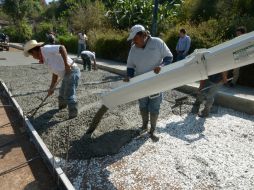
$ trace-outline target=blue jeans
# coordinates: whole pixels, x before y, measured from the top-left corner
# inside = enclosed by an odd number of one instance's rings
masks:
[[[58,100],[59,98],[59,103],[64,104],[68,104],[69,107],[73,105],[77,104],[76,90],[78,85],[78,83],[80,76],[80,71],[79,67],[75,66],[73,68],[72,66],[71,73],[69,74],[65,74],[59,91],[59,95]]]
[[[79,43],[78,44],[78,50],[77,57],[79,57],[82,51],[84,51],[86,49],[86,45],[82,43],[83,44]]]
[[[177,56],[176,61],[179,61],[185,59],[186,55],[185,55],[182,53],[178,53]]]
[[[81,54],[81,57],[83,61],[83,67],[85,71],[86,69],[87,66],[88,68],[88,70],[91,71],[91,61],[89,56],[84,54]]]
[[[154,98],[146,97],[139,99],[139,106],[140,110],[143,110],[149,112],[153,114],[159,114],[160,106],[160,105],[162,101],[162,95],[160,92],[160,95]]]

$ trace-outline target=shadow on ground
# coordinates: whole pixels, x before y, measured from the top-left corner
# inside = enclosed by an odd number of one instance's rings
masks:
[[[64,122],[62,121],[52,120],[52,119],[57,112],[58,114],[59,110],[57,109],[54,109],[50,110],[42,114],[37,117],[36,116],[32,117],[29,118],[29,119],[35,128],[40,128],[40,131],[43,127],[45,131],[47,127],[48,128],[49,128],[61,122]]]
[[[139,136],[138,130],[113,130],[115,131],[108,132],[94,139],[89,136],[85,135],[80,139],[72,142],[71,147],[69,151],[69,160],[72,160],[72,166],[68,172],[72,174],[74,173],[75,179],[82,179],[82,181],[79,181],[79,186],[75,188],[84,189],[94,189],[117,190],[118,188],[112,182],[110,178],[111,171],[107,168],[115,164],[117,165],[121,163],[116,163],[123,158],[134,153],[149,139],[148,135],[146,136]],[[76,169],[72,170],[73,167],[78,169],[79,167],[86,168],[81,172],[77,173]],[[121,149],[124,145],[127,148]],[[109,157],[106,155],[113,155]],[[92,159],[96,157],[96,159]]]
[[[205,136],[203,133],[205,130],[204,126],[205,120],[204,118],[199,118],[195,116],[197,115],[192,114],[188,114],[183,121],[173,122],[167,124],[165,128],[159,128],[157,129],[158,133],[167,133],[171,136],[180,139],[189,143],[192,143],[199,140],[203,138],[205,138]]]
[[[72,159],[84,159],[82,160],[90,159],[96,157],[101,157],[118,153],[121,147],[122,147],[128,143],[134,138],[139,135],[138,131],[136,130],[113,130],[115,131],[108,132],[96,138],[94,138],[90,135],[85,134],[81,139],[71,142],[71,147],[69,151],[69,158]]]

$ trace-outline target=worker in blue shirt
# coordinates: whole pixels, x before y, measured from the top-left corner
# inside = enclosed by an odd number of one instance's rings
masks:
[[[183,27],[179,32],[179,37],[180,35],[176,48],[177,56],[176,61],[179,61],[185,58],[188,54],[190,47],[191,43],[191,39],[186,33],[186,31]]]

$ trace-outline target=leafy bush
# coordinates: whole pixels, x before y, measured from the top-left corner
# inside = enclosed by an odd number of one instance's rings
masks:
[[[34,33],[33,38],[37,40],[38,41],[42,41],[46,42],[48,41],[47,34],[52,31],[53,32],[57,33],[55,34],[58,35],[64,36],[68,35],[67,26],[65,22],[63,20],[61,23],[57,24],[58,23],[53,24],[53,22],[45,22],[38,23],[34,29]],[[55,40],[58,42],[58,39]],[[59,38],[57,36],[55,37]]]
[[[83,32],[87,33],[90,30],[94,29],[98,29],[109,25],[105,16],[105,10],[104,4],[100,1],[94,1],[96,2],[88,3],[85,7],[81,6],[75,9],[70,20],[71,21],[72,29],[76,32]]]
[[[221,18],[219,22],[221,23],[221,26],[225,28],[225,39],[232,39],[235,35],[235,31],[237,27],[241,26],[245,26],[247,30],[247,32],[253,31],[254,29],[254,22],[249,22],[249,21],[254,19],[254,17],[253,17],[246,15],[245,16],[239,17],[232,17],[227,19],[225,18]]]
[[[179,21],[188,20],[200,22],[208,20],[211,18],[215,18],[217,15],[217,4],[218,0],[185,0],[180,9]]]
[[[52,24],[48,22],[42,22],[37,25],[36,26],[34,29],[34,34],[33,38],[37,40],[38,41],[42,41],[46,42],[48,39],[47,40],[47,35],[45,34],[47,34],[51,31],[53,31],[53,24]]]
[[[127,39],[128,33],[124,31],[119,31],[111,29],[110,30],[104,31],[90,31],[88,34],[88,43],[89,49],[96,52],[97,57],[108,59],[116,60],[117,61],[126,62],[130,45],[127,41]]]
[[[69,34],[68,29],[67,23],[63,21],[59,21],[59,23],[57,23],[53,26],[53,30],[56,34],[57,35],[61,36],[65,36]]]
[[[4,28],[4,33],[6,33],[9,37],[11,42],[19,42],[24,43],[26,41],[31,39],[32,35],[32,27],[25,22],[20,22],[18,26],[14,26],[14,25]]]
[[[78,40],[76,36],[66,35],[62,36],[59,36],[58,38],[58,42],[63,45],[64,45],[67,50],[68,53],[78,54],[77,53]]]
[[[208,20],[208,21],[200,23],[199,25],[195,26],[188,24],[178,25],[170,30],[165,34],[162,35],[162,37],[174,55],[174,57],[176,57],[176,53],[175,49],[179,38],[179,31],[181,28],[185,28],[187,32],[187,35],[189,35],[191,39],[191,47],[189,53],[191,53],[196,49],[209,48],[222,42],[224,34],[223,30],[220,30],[220,26],[218,21],[216,20]]]
[[[111,0],[107,1],[105,1],[105,3],[109,9],[106,15],[109,19],[114,27],[116,27],[120,29],[124,29],[129,28],[136,24],[140,24],[144,25],[147,29],[150,29],[152,22],[153,15],[154,1],[127,0],[119,0],[117,1]],[[170,23],[167,21],[171,20],[177,9],[176,4],[180,4],[183,2],[180,0],[175,0],[171,2],[166,0],[161,0],[159,1],[158,10],[158,16],[157,20],[160,27],[166,23]]]

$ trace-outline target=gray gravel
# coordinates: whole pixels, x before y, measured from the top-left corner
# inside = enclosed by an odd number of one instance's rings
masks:
[[[205,120],[188,113],[192,105],[183,105],[180,113],[180,108],[171,109],[175,99],[186,95],[175,90],[165,92],[157,129],[157,134],[160,138],[159,142],[153,143],[147,134],[137,137],[137,130],[141,125],[141,119],[139,115],[138,106],[136,101],[116,108],[107,112],[92,137],[84,135],[93,117],[100,107],[100,95],[118,84],[119,76],[101,70],[89,72],[82,72],[78,93],[80,114],[76,119],[68,120],[68,110],[57,111],[57,92],[47,100],[47,104],[39,110],[31,120],[34,126],[52,152],[61,159],[67,174],[77,189],[254,189],[254,132],[253,117],[242,113],[216,106],[211,116]],[[5,82],[24,111],[27,112],[39,105],[42,99],[46,96],[51,77],[44,65],[33,64],[28,66],[1,67],[0,76]],[[193,98],[189,97],[187,104],[193,103]]]
[[[133,102],[116,108],[107,112],[104,116],[99,125],[91,137],[84,135],[95,114],[101,106],[100,97],[102,93],[107,91],[119,84],[120,76],[99,70],[100,71],[82,72],[81,78],[79,83],[78,92],[79,107],[80,113],[78,117],[68,121],[68,113],[67,109],[59,111],[57,105],[58,90],[56,90],[54,95],[46,100],[46,105],[39,109],[35,116],[30,119],[35,128],[53,153],[58,156],[65,157],[68,151],[68,158],[83,159],[88,159],[92,157],[98,157],[117,153],[121,147],[130,141],[134,137],[138,135],[137,129],[141,126],[141,122],[137,102]],[[12,92],[12,94],[26,113],[38,106],[43,99],[47,94],[47,90],[50,83],[51,76],[44,65],[37,64],[33,64],[29,66],[1,67],[0,75]],[[162,107],[161,118],[167,117],[171,112],[170,105],[174,103],[165,102]],[[165,98],[170,100],[181,93],[175,91],[172,93],[165,93]],[[188,109],[183,109],[183,114]],[[174,110],[180,110],[178,108]]]

